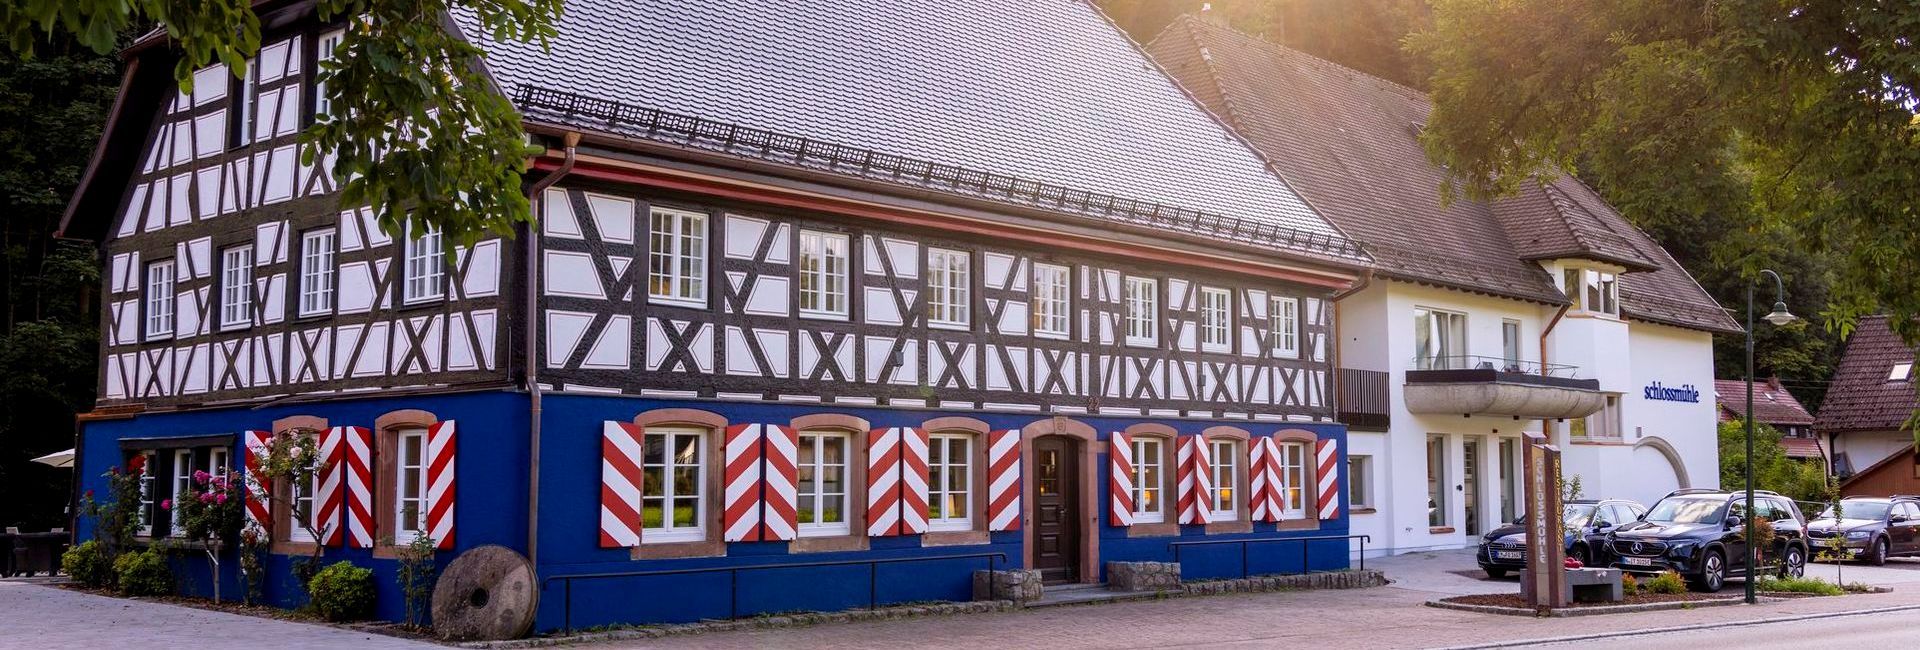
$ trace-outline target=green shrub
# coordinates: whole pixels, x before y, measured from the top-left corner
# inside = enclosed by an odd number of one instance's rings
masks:
[[[154,597],[172,595],[174,587],[174,577],[163,554],[151,549],[123,553],[114,561],[113,566],[119,590],[125,595]]]
[[[1687,592],[1687,586],[1684,580],[1678,573],[1671,571],[1666,571],[1647,581],[1641,586],[1645,592],[1656,594],[1680,594]]]
[[[358,567],[346,561],[340,561],[326,567],[313,576],[307,586],[313,608],[325,619],[338,622],[364,619],[371,615],[375,598],[372,570]]]
[[[100,588],[112,585],[115,570],[107,557],[103,545],[94,540],[89,540],[70,548],[63,553],[61,560],[62,571],[75,580],[88,587]]]
[[[1766,577],[1756,583],[1756,591],[1802,593],[1823,596],[1831,596],[1842,595],[1846,592],[1842,587],[1815,577],[1786,578]]]
[[[1632,573],[1623,573],[1621,578],[1623,594],[1627,596],[1636,595],[1640,593],[1641,589],[1639,582]]]

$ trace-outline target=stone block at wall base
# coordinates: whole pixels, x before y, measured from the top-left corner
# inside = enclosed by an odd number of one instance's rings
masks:
[[[1126,592],[1160,591],[1177,590],[1181,585],[1181,564],[1173,562],[1107,562],[1108,590]]]
[[[1016,569],[995,571],[977,570],[973,572],[973,600],[1012,601],[1016,603],[1025,603],[1039,600],[1044,592],[1040,572],[1033,570]]]

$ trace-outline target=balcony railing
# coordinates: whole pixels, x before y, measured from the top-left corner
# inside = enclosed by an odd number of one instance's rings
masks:
[[[1564,364],[1548,364],[1537,362],[1476,355],[1456,355],[1452,356],[1423,356],[1414,358],[1412,369],[1421,371],[1436,370],[1490,370],[1501,373],[1537,375],[1547,377],[1578,378],[1578,367]]]
[[[1337,375],[1336,405],[1340,421],[1352,428],[1364,430],[1387,431],[1390,426],[1391,403],[1390,398],[1391,376],[1388,372],[1340,368]]]

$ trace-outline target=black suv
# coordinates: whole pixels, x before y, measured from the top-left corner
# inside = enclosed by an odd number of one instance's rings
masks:
[[[1895,496],[1888,498],[1864,497],[1848,497],[1840,500],[1838,518],[1832,506],[1807,524],[1807,536],[1814,552],[1834,551],[1877,565],[1883,565],[1889,557],[1903,555],[1920,555],[1920,496]]]
[[[1684,489],[1671,492],[1655,504],[1639,521],[1618,527],[1608,537],[1615,559],[1613,566],[1632,573],[1650,574],[1671,570],[1685,576],[1696,589],[1718,591],[1729,577],[1753,578],[1756,573],[1747,566],[1748,546],[1745,537],[1745,493],[1710,489]],[[1808,554],[1805,536],[1805,520],[1793,501],[1772,491],[1755,491],[1755,513],[1774,531],[1772,543],[1762,550],[1761,567],[1777,567],[1780,576],[1803,576]]]
[[[1636,520],[1648,509],[1637,502],[1621,499],[1573,500],[1563,504],[1563,523],[1567,556],[1579,559],[1583,565],[1604,566],[1610,555],[1605,535],[1621,525]],[[1502,578],[1508,573],[1524,570],[1526,562],[1526,541],[1524,516],[1512,524],[1492,530],[1482,537],[1476,560],[1490,578]]]

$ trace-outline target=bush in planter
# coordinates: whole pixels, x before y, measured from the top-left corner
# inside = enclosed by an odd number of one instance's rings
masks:
[[[1687,587],[1685,581],[1678,573],[1671,571],[1666,571],[1647,581],[1641,587],[1646,592],[1656,594],[1679,594],[1686,593]]]
[[[326,567],[313,576],[307,586],[311,599],[311,604],[323,618],[335,622],[365,619],[372,613],[375,597],[372,571],[368,569],[357,567],[346,561],[340,561]]]
[[[61,570],[75,580],[88,587],[99,588],[111,585],[114,578],[114,565],[107,557],[104,546],[99,541],[89,540],[66,550],[61,559]]]
[[[119,589],[124,595],[153,597],[172,595],[174,586],[174,578],[163,553],[150,549],[123,554],[113,562],[113,567]]]

